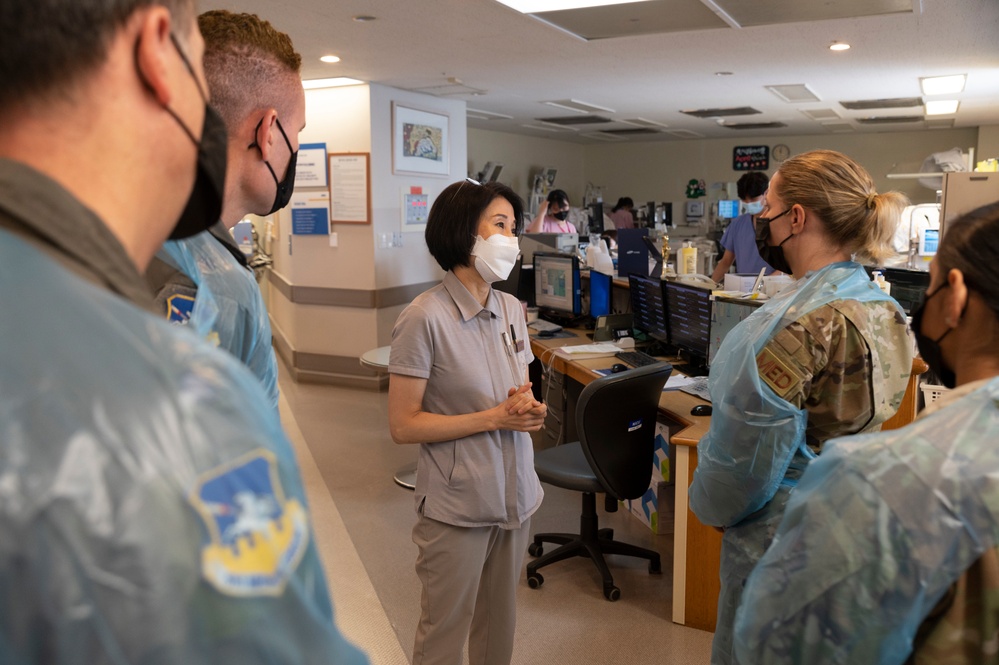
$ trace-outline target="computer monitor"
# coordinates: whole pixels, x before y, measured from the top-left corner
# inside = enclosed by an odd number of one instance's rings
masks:
[[[668,343],[669,337],[664,306],[662,289],[659,278],[652,278],[632,273],[628,276],[634,328],[657,341]]]
[[[939,242],[939,229],[922,229],[918,231],[918,252],[919,256],[933,256],[936,254]]]
[[[601,316],[605,316],[609,314],[611,310],[612,284],[612,276],[600,272],[592,268],[589,273],[590,295],[590,310],[589,315],[595,319]]]
[[[711,313],[710,336],[707,358],[707,362],[709,366],[713,363],[723,340],[739,323],[747,318],[763,304],[763,300],[735,299],[718,297],[712,302]]]
[[[717,204],[717,217],[723,219],[730,219],[739,216],[740,212],[740,201],[736,200],[719,200]]]
[[[581,315],[581,297],[579,263],[576,256],[553,253],[536,252],[534,256],[535,300],[536,306],[542,310],[540,313],[543,318],[561,320],[577,317]]]
[[[891,284],[891,294],[909,316],[920,303],[930,282],[930,276],[928,272],[889,267],[883,269],[883,275],[886,281]]]
[[[706,363],[709,348],[711,317],[711,290],[676,281],[662,281],[662,289],[670,341],[671,345],[689,353],[695,363],[701,364]]]

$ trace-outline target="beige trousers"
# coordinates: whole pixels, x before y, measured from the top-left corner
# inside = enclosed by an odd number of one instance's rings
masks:
[[[422,583],[421,616],[416,633],[412,665],[461,665],[463,648],[468,637],[470,665],[509,665],[512,656],[516,617],[515,596],[530,535],[530,518],[517,529],[507,530],[497,526],[477,527],[458,527],[427,518],[420,514],[413,531],[413,541],[420,548],[415,569]]]

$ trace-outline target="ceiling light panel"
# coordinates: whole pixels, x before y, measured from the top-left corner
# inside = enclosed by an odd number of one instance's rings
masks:
[[[765,88],[783,101],[791,103],[810,102],[820,101],[819,96],[805,84],[793,84],[789,85],[777,85],[765,86]]]
[[[875,116],[857,119],[857,122],[867,125],[898,124],[921,122],[924,118],[920,115],[916,116],[911,115],[907,116]]]
[[[743,27],[818,21],[898,13],[913,13],[913,0],[842,0],[819,2],[803,2],[799,0],[708,0],[717,6]]]
[[[770,122],[740,123],[726,123],[720,126],[730,129],[741,130],[751,130],[774,129],[788,127],[785,123],[777,121],[772,121]]]
[[[648,1],[556,11],[545,11],[532,13],[532,17],[584,40],[591,40],[725,28],[730,26],[706,6],[702,0],[648,0]]]
[[[580,100],[570,99],[561,100],[543,101],[542,103],[551,106],[583,113],[591,113],[595,112],[614,113],[614,109],[612,109],[587,102]]]
[[[921,89],[924,95],[930,96],[948,94],[956,94],[963,91],[966,83],[966,75],[965,74],[955,75],[920,78]]]
[[[959,103],[957,100],[936,100],[932,101],[926,101],[925,108],[926,115],[949,115],[954,114],[958,111]]]
[[[496,0],[499,2],[521,13],[530,14],[545,12],[570,10],[642,2],[647,0]]]
[[[333,77],[335,78],[312,79],[302,81],[303,88],[307,90],[312,89],[316,89],[348,86],[364,84],[364,81],[359,80],[347,77]]]
[[[629,119],[621,119],[619,122],[626,124],[644,127],[655,127],[664,128],[669,126],[666,124],[643,118],[633,118]]]

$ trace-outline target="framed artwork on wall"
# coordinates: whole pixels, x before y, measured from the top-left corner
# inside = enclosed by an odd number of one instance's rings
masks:
[[[448,176],[450,156],[449,133],[449,117],[446,113],[416,109],[393,101],[392,110],[393,133],[393,174],[413,174],[437,176]]]

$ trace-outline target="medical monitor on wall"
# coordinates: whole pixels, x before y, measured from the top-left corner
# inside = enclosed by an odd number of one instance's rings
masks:
[[[541,314],[543,318],[563,319],[581,316],[581,297],[579,264],[575,255],[536,252],[534,256],[535,300],[537,306],[542,310]]]
[[[661,287],[659,279],[640,275],[633,273],[628,276],[634,328],[657,341],[668,343],[669,339]]]
[[[711,290],[674,281],[662,281],[662,290],[669,334],[670,344],[694,356],[702,365],[707,360],[710,338],[711,312]]]

